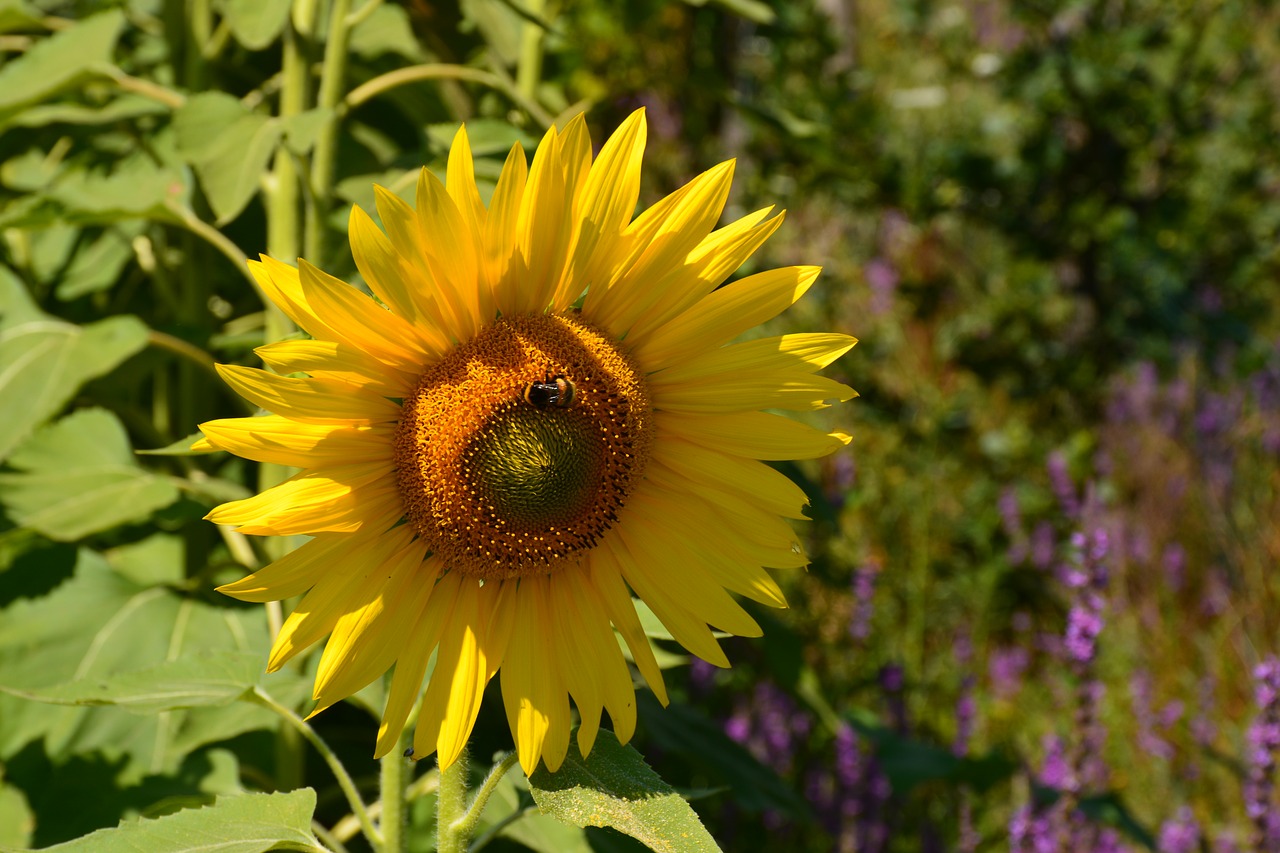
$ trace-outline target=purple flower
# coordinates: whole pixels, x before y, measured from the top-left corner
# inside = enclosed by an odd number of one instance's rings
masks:
[[[1049,454],[1046,466],[1049,475],[1051,488],[1064,514],[1069,518],[1073,518],[1078,514],[1080,507],[1079,497],[1069,471],[1068,462],[1064,453],[1059,450],[1055,450]]]
[[[1184,805],[1178,811],[1175,817],[1166,821],[1161,827],[1159,833],[1159,848],[1162,853],[1196,853],[1200,848],[1200,828],[1189,808]]]
[[[855,570],[851,582],[854,604],[853,614],[849,627],[849,633],[852,638],[860,643],[870,635],[871,621],[874,611],[874,601],[875,583],[881,567],[878,561],[870,560]]]
[[[892,310],[893,302],[899,280],[899,274],[890,261],[883,257],[875,257],[863,267],[863,274],[871,292],[869,309],[873,316],[883,316]]]
[[[1181,545],[1177,543],[1170,543],[1165,547],[1162,559],[1165,574],[1171,588],[1175,591],[1181,590],[1185,581],[1186,553]]]
[[[1149,755],[1167,761],[1173,757],[1173,746],[1155,732],[1157,722],[1152,707],[1152,687],[1150,674],[1143,670],[1138,670],[1132,677],[1130,683],[1130,692],[1134,718],[1137,725],[1137,740],[1139,747]],[[1177,714],[1164,727],[1171,725],[1181,714],[1181,705],[1176,705]],[[1164,717],[1169,714],[1169,706],[1166,706]]]
[[[1076,604],[1070,609],[1064,643],[1068,656],[1077,663],[1083,665],[1091,663],[1096,651],[1096,640],[1103,626],[1100,604]],[[1097,596],[1090,596],[1088,600],[1093,601]]]
[[[1280,659],[1268,658],[1256,666],[1253,673],[1258,714],[1247,733],[1248,751],[1247,759],[1248,771],[1244,786],[1245,811],[1253,822],[1255,848],[1267,851],[1280,850],[1280,809],[1276,808],[1274,792],[1274,776],[1277,752],[1280,748]]]
[[[1045,755],[1038,777],[1040,783],[1048,787],[1063,791],[1073,790],[1076,786],[1073,770],[1067,758],[1064,744],[1061,738],[1054,735],[1044,737],[1043,745],[1045,749]]]
[[[1021,645],[994,649],[989,655],[988,670],[994,694],[1000,698],[1010,698],[1021,690],[1024,676],[1030,662],[1030,651]]]

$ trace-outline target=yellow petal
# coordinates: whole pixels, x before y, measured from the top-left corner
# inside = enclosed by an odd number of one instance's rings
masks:
[[[658,301],[641,316],[627,331],[627,341],[634,346],[645,340],[649,335],[687,310],[718,287],[734,272],[774,233],[785,219],[784,211],[764,222],[773,207],[769,207],[754,212],[709,234],[689,256],[685,264],[670,272],[658,285]]]
[[[584,113],[577,113],[565,126],[560,133],[561,157],[565,172],[565,197],[570,200],[570,210],[578,211],[580,191],[583,187],[591,165],[592,153],[591,143]]]
[[[379,595],[361,605],[353,607],[339,617],[327,642],[317,670],[314,694],[320,710],[357,692],[390,669],[410,635],[413,622],[421,611],[435,579],[431,566],[425,562],[427,546],[421,541],[400,533],[400,538],[409,540],[390,556],[376,576],[386,578]]]
[[[794,460],[815,458],[827,455],[849,443],[849,436],[842,433],[827,434],[789,418],[769,413],[752,411],[723,414],[684,414],[660,412],[655,415],[659,430],[714,450],[760,460]]]
[[[570,265],[570,273],[577,282],[590,284],[601,280],[601,271],[610,265],[620,236],[632,217],[639,194],[640,172],[647,131],[643,110],[637,110],[630,115],[604,145],[599,156],[591,166],[583,186],[577,212],[580,219],[580,233]]]
[[[429,169],[422,168],[417,187],[417,223],[419,238],[435,287],[434,294],[441,307],[451,333],[457,340],[468,340],[478,329],[481,321],[478,304],[477,267],[474,238],[445,187]]]
[[[551,638],[550,615],[547,600],[547,577],[522,578],[514,609],[513,641],[509,646],[500,676],[504,705],[521,765],[527,775],[532,773],[547,749],[553,724],[562,719],[555,706],[563,702],[565,725],[564,740],[567,745],[567,712],[568,698],[555,666],[548,667],[546,662],[555,660]]]
[[[218,591],[243,601],[258,603],[286,599],[302,594],[320,581],[325,576],[334,573],[345,573],[347,562],[366,549],[375,535],[370,530],[355,534],[320,534],[283,557],[240,580],[217,587]]]
[[[807,291],[821,271],[819,267],[789,267],[759,273],[726,286],[706,296],[690,309],[657,330],[646,339],[636,343],[633,352],[646,371],[654,372],[718,348],[739,334],[771,318],[789,307]]]
[[[785,517],[803,519],[802,507],[809,502],[802,490],[783,474],[757,461],[728,455],[673,438],[667,440],[654,442],[653,459],[667,466],[681,477],[732,493],[747,495],[754,502],[774,513]]]
[[[271,412],[296,420],[312,423],[383,423],[398,420],[401,407],[384,398],[343,383],[324,380],[282,377],[259,369],[233,365],[216,365],[217,372],[240,396]]]
[[[810,411],[828,407],[827,400],[847,401],[858,395],[854,390],[832,379],[807,373],[783,370],[728,372],[714,382],[703,379],[651,386],[651,400],[655,409],[668,412],[697,413],[717,413],[780,409],[799,411]]]
[[[472,275],[483,276],[483,240],[485,225],[486,211],[476,184],[472,152],[465,125],[460,126],[451,145],[446,172],[446,188],[456,207],[465,230],[470,236],[471,254],[475,261],[476,268]],[[495,309],[490,286],[482,286],[477,289],[477,311],[481,320],[494,316]],[[473,288],[478,282],[472,281]]]
[[[662,223],[635,264],[604,292],[589,314],[584,304],[584,314],[619,338],[623,337],[642,314],[666,296],[665,278],[670,272],[683,266],[691,252],[706,238],[723,210],[733,176],[734,161],[730,160],[720,164],[694,179]]]
[[[590,564],[591,586],[604,611],[626,643],[633,659],[645,680],[664,707],[669,701],[661,670],[657,663],[650,640],[645,634],[633,602],[622,579],[622,572],[612,549],[601,545],[593,552]]]
[[[267,256],[261,256],[261,261],[247,261],[248,267],[268,298],[300,328],[316,339],[331,340],[346,340],[341,332],[325,322],[313,311],[301,289],[299,271],[295,268]]]
[[[526,183],[528,167],[522,148],[517,142],[510,151],[492,196],[486,220],[483,238],[485,278],[492,292],[491,297],[498,308],[512,300],[520,285],[524,270],[524,261],[517,251],[517,225]]]
[[[702,380],[720,381],[727,374],[750,371],[785,370],[812,372],[827,366],[854,346],[858,341],[851,336],[834,333],[800,333],[754,340],[715,349],[687,361],[672,366],[651,377],[650,382],[656,384],[674,384]]]
[[[454,604],[441,635],[435,666],[422,701],[421,712],[414,736],[414,753],[437,751],[440,767],[448,767],[457,759],[473,727],[489,672],[486,657],[485,638],[481,626],[482,617],[478,609],[480,586],[474,578],[460,580]]]
[[[638,573],[647,577],[650,586],[665,584],[667,593],[679,587],[679,596],[672,599],[683,609],[719,629],[741,636],[759,636],[763,633],[756,623],[727,592],[717,575],[728,575],[741,582],[741,576],[719,562],[709,549],[697,544],[696,534],[683,538],[667,535],[667,530],[678,529],[688,532],[680,518],[681,512],[669,502],[671,493],[655,488],[631,496],[626,509],[632,516],[631,530],[623,532],[623,538],[637,562]],[[684,510],[693,510],[693,502],[685,502]],[[637,589],[643,599],[649,600],[645,593]],[[707,517],[696,512],[691,518]],[[634,575],[627,574],[629,583]]]
[[[600,687],[604,704],[608,708],[615,734],[621,742],[626,743],[634,733],[636,718],[635,692],[625,660],[616,642],[611,642],[613,633],[603,604],[593,585],[576,576],[568,584],[570,612],[574,615],[568,624],[578,629],[576,644],[581,651],[584,665],[592,672]],[[578,736],[579,750],[585,757],[590,751],[598,724],[598,712],[593,730],[585,734],[580,727]],[[584,711],[582,727],[587,727],[588,716]]]
[[[457,573],[445,573],[442,560],[434,556],[428,559],[427,574],[440,578],[429,591],[425,606],[415,620],[397,659],[378,735],[374,758],[382,758],[395,747],[411,710],[419,698],[422,683],[432,652],[436,647],[456,597],[459,580]]]
[[[693,615],[667,586],[671,579],[662,575],[662,570],[652,566],[642,566],[639,562],[649,555],[643,549],[638,557],[632,555],[631,547],[636,544],[633,537],[628,537],[620,530],[619,535],[606,541],[628,583],[668,629],[676,640],[687,649],[713,665],[725,668],[730,664],[702,618]]]
[[[402,513],[399,494],[389,465],[362,463],[300,474],[252,497],[223,504],[205,515],[211,522],[237,526],[241,533],[253,535],[289,535],[355,531],[367,524],[393,523]]]
[[[578,610],[573,588],[582,585],[577,577],[565,578],[566,572],[559,572],[550,577],[549,600],[556,659],[567,689],[579,711],[580,723],[578,734],[579,749],[584,755],[588,753],[597,733],[604,704],[603,683],[604,672],[594,667],[586,652],[586,646],[617,645],[612,641],[612,630],[605,626],[599,635],[593,636]]]
[[[736,516],[719,513],[708,505],[704,491],[692,492],[661,466],[654,465],[648,474],[655,486],[661,486],[658,500],[670,507],[665,532],[687,552],[695,555],[708,577],[726,589],[772,607],[785,608],[787,604],[783,592],[771,575],[762,568],[771,552],[742,540],[746,521],[739,522]],[[774,537],[771,543],[776,549],[791,549],[795,536],[784,522],[773,515],[769,528]]]
[[[205,423],[200,426],[211,449],[226,450],[251,460],[301,468],[315,468],[356,463],[390,463],[393,429],[391,425],[368,426],[362,425],[345,426],[299,422],[275,415],[257,417],[222,419]]]
[[[359,290],[300,259],[299,266],[301,288],[313,310],[332,327],[340,329],[344,337],[335,339],[350,343],[353,347],[389,364],[411,372],[436,358],[435,353],[420,346],[416,328],[404,319],[384,308]]]
[[[574,233],[569,221],[571,202],[565,196],[565,171],[560,156],[559,138],[554,126],[548,129],[536,152],[524,191],[517,223],[518,247],[526,265],[523,282],[519,288],[506,291],[506,303],[511,313],[540,313],[549,305],[559,283]]]
[[[363,606],[381,594],[384,580],[379,573],[388,557],[402,541],[401,537],[384,535],[368,539],[363,550],[343,564],[323,574],[286,620],[274,642],[268,663],[268,671],[276,671],[294,656],[330,632],[342,614]]]
[[[350,220],[350,240],[353,257],[364,281],[375,294],[409,323],[413,330],[415,345],[426,354],[426,364],[433,363],[449,350],[451,343],[443,332],[444,320],[431,292],[432,285],[424,268],[414,266],[410,258],[398,254],[390,240],[364,211],[357,207],[352,209]]]
[[[316,378],[333,380],[357,386],[381,396],[404,398],[417,385],[418,374],[403,371],[378,360],[349,344],[330,341],[310,340],[286,340],[258,347],[254,350],[268,367],[279,374],[306,373]]]
[[[711,513],[715,519],[704,524],[708,531],[705,537],[730,539],[713,549],[754,565],[783,569],[800,568],[809,563],[794,529],[767,505],[767,499],[758,502],[751,495],[701,483],[691,485],[686,477],[670,469],[660,461],[654,461],[646,470],[646,475],[655,483],[686,499],[696,500],[702,507],[704,513]]]

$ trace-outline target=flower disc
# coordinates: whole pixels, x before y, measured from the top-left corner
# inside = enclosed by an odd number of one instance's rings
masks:
[[[520,315],[499,319],[427,372],[405,402],[393,445],[397,480],[408,520],[433,550],[460,572],[484,579],[513,578],[532,572],[543,573],[577,562],[610,526],[643,471],[651,439],[653,418],[644,381],[614,341],[570,315]],[[563,393],[552,393],[558,378]]]

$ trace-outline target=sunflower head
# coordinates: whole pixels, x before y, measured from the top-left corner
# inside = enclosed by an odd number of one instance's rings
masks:
[[[469,737],[487,683],[496,675],[523,769],[558,768],[566,754],[575,703],[580,751],[589,753],[605,709],[624,743],[635,727],[634,685],[614,632],[623,638],[642,677],[665,704],[666,688],[632,596],[642,599],[681,645],[716,665],[729,665],[711,629],[755,637],[761,631],[734,596],[785,607],[774,573],[807,562],[786,518],[802,518],[803,492],[763,460],[812,458],[832,452],[849,441],[764,410],[810,410],[854,396],[850,388],[815,374],[856,343],[845,334],[811,333],[731,342],[800,299],[818,274],[812,266],[776,269],[722,284],[783,221],[766,208],[716,229],[732,175],[732,162],[714,167],[634,218],[645,131],[642,111],[622,124],[594,158],[582,117],[547,131],[531,162],[514,146],[487,206],[477,190],[465,128],[454,139],[444,183],[423,169],[414,206],[379,188],[380,228],[357,207],[350,228],[353,256],[372,297],[301,261],[297,268],[266,257],[250,265],[265,293],[311,337],[259,348],[268,369],[221,367],[227,382],[270,414],[209,422],[198,446],[301,469],[296,476],[253,497],[219,506],[208,517],[253,535],[311,535],[301,548],[221,590],[250,602],[304,596],[275,639],[270,669],[327,636],[314,687],[318,711],[393,670],[376,755],[393,750],[414,705],[420,703],[413,754],[452,764]]]

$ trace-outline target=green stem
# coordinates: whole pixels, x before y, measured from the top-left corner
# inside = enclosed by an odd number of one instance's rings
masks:
[[[177,223],[193,234],[203,239],[231,261],[239,273],[245,277],[264,305],[269,308],[272,304],[263,292],[247,266],[247,255],[233,242],[221,232],[199,218],[191,209],[171,200],[166,200],[165,207],[177,218]]]
[[[201,368],[212,376],[217,377],[217,373],[214,369],[215,359],[208,353],[195,345],[167,333],[154,330],[148,330],[148,344],[184,358],[191,363]]]
[[[441,768],[439,788],[437,795],[437,853],[466,853],[471,836],[462,828],[467,790],[468,756],[465,747],[455,762],[447,768]]]
[[[490,771],[476,792],[472,801],[458,822],[459,832],[468,842],[473,835],[491,795],[495,792],[500,781],[505,775],[516,763],[518,759],[517,753],[513,751],[505,756]]]
[[[330,26],[323,61],[317,107],[330,111],[317,139],[311,163],[311,198],[305,225],[304,248],[307,257],[322,268],[326,262],[325,236],[327,232],[325,221],[331,207],[334,182],[338,133],[340,123],[337,108],[341,100],[346,76],[350,0],[333,0],[330,18]]]
[[[334,775],[354,814],[359,821],[362,831],[374,849],[381,849],[382,839],[377,829],[373,824],[368,811],[353,781],[338,757],[308,723],[290,709],[280,704],[260,687],[255,687],[251,695],[253,700],[273,711],[283,718],[304,738],[317,750]]]
[[[383,838],[382,853],[403,853],[406,849],[406,794],[408,779],[407,769],[412,762],[403,755],[404,748],[410,741],[411,737],[403,731],[395,748],[381,759],[380,786],[381,790],[381,815],[380,826]]]
[[[525,19],[522,24],[520,52],[517,70],[517,84],[520,91],[530,99],[534,99],[541,76],[543,27],[531,20]],[[525,7],[531,16],[541,19],[545,11],[545,0],[526,0]]]
[[[146,79],[132,76],[114,66],[102,65],[95,69],[109,78],[122,89],[149,98],[173,109],[177,109],[184,105],[187,97],[183,93]]]
[[[421,81],[446,79],[472,82],[487,86],[503,93],[544,127],[549,126],[553,117],[532,98],[527,96],[511,81],[491,72],[454,64],[435,63],[418,65],[395,70],[378,76],[351,91],[342,102],[346,111],[356,108],[375,97],[400,86]]]

